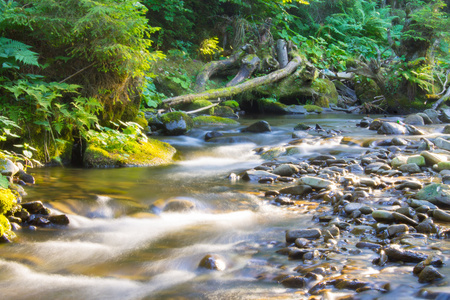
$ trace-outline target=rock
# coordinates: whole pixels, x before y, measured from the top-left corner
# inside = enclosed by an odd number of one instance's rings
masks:
[[[359,210],[365,205],[361,203],[349,203],[344,206],[344,210],[348,216],[349,215],[352,214],[354,210]]]
[[[409,250],[400,249],[398,245],[391,245],[385,247],[384,250],[388,257],[391,262],[401,261],[406,262],[420,262],[424,260],[428,257],[426,254],[420,252]]]
[[[438,171],[449,170],[450,170],[450,162],[448,161],[442,161],[444,162],[440,162],[436,165],[434,166],[437,166],[432,168]]]
[[[427,114],[423,113],[418,113],[416,114],[422,117],[425,124],[426,125],[428,125],[433,124],[432,120],[430,118]]]
[[[291,198],[280,196],[279,196],[273,201],[276,203],[277,203],[281,205],[292,205],[296,203],[290,199]]]
[[[305,238],[299,238],[295,239],[295,245],[299,248],[305,248],[309,247],[309,246],[311,243],[311,241]]]
[[[420,167],[417,164],[413,163],[408,163],[404,165],[401,165],[398,169],[403,172],[408,173],[412,173],[410,174],[416,173],[420,173],[421,171]]]
[[[406,146],[408,145],[408,141],[402,138],[398,137],[394,137],[392,140],[392,144],[396,146]]]
[[[42,210],[44,207],[43,203],[40,201],[32,201],[34,202],[23,203],[21,204],[22,208],[26,209],[30,214],[35,214]]]
[[[398,155],[392,159],[390,163],[393,168],[397,168],[405,164],[407,164],[407,157],[402,155]]]
[[[333,182],[332,181],[316,177],[306,176],[299,178],[298,183],[301,185],[306,185],[310,186],[315,189],[320,189],[324,188],[328,189],[335,186]]]
[[[428,201],[438,206],[450,206],[450,186],[444,184],[434,183],[435,184],[430,184],[426,186],[415,194],[414,198]]]
[[[364,173],[364,169],[360,164],[356,163],[352,164],[351,164],[347,166],[346,165],[346,169],[350,172],[356,174],[362,174]]]
[[[369,126],[373,121],[373,119],[368,117],[365,117],[360,121],[359,126],[363,128],[368,128]]]
[[[191,130],[193,126],[193,120],[186,114],[182,112],[170,112],[161,116],[161,120],[163,124],[163,127],[165,134],[175,136],[184,134]]]
[[[396,189],[401,190],[406,188],[413,189],[419,189],[423,188],[423,184],[420,182],[416,180],[407,180],[409,181],[405,181],[395,186]]]
[[[282,147],[275,147],[263,152],[260,157],[266,160],[273,160],[273,159],[286,154],[286,148]]]
[[[418,233],[422,233],[427,234],[436,232],[436,227],[432,220],[429,218],[427,219],[426,219],[420,223],[414,228],[416,229]]]
[[[2,175],[9,176],[14,176],[20,169],[10,160],[6,158],[0,158],[0,171]]]
[[[440,137],[437,137],[434,141],[435,146],[442,149],[449,151],[450,151],[450,141],[447,140]]]
[[[287,187],[280,190],[279,189],[279,193],[284,194],[288,194],[296,196],[298,195],[298,196],[306,194],[311,192],[312,190],[311,186],[305,185],[297,185],[295,186]]]
[[[239,144],[248,143],[252,143],[254,142],[250,139],[246,137],[240,136],[220,136],[218,137],[214,137],[208,140],[208,142],[212,143],[227,144]]]
[[[358,242],[356,245],[357,248],[364,249],[380,249],[381,247],[381,245],[369,242]]]
[[[220,256],[215,254],[207,254],[209,255],[204,256],[199,263],[198,268],[201,268],[211,270],[215,270],[222,271],[226,269],[226,263],[224,259]]]
[[[393,212],[392,214],[395,220],[399,222],[407,224],[413,226],[417,226],[418,224],[419,223],[405,215],[398,212]]]
[[[444,276],[437,271],[437,269],[432,266],[427,266],[420,272],[419,277],[419,282],[421,283],[430,282],[444,278]]]
[[[307,229],[291,230],[287,230],[286,233],[286,241],[289,243],[295,242],[295,240],[299,238],[303,238],[311,240],[319,239],[322,235],[320,229],[319,229],[313,228],[315,229]]]
[[[303,123],[301,123],[297,124],[294,128],[294,130],[308,130],[312,128],[312,127]]]
[[[212,132],[207,132],[205,135],[204,141],[208,141],[214,138],[221,137],[223,136],[223,133],[216,131],[210,131]]]
[[[387,230],[389,237],[394,237],[400,234],[407,233],[409,232],[408,226],[404,224],[397,224],[395,225],[390,225],[387,229]]]
[[[245,128],[241,130],[242,132],[261,133],[266,132],[270,132],[271,130],[271,128],[268,122],[266,121],[261,120],[261,121],[256,122]]]
[[[189,200],[183,199],[170,199],[165,205],[163,209],[163,211],[168,212],[178,212],[191,210],[195,208],[195,203]]]
[[[450,123],[450,109],[446,108],[441,108],[440,110],[441,114],[439,118],[443,123]]]
[[[296,247],[292,247],[289,252],[288,255],[288,256],[290,259],[294,259],[298,260],[299,259],[303,259],[303,257],[307,252],[308,254],[309,250],[294,248]]]
[[[60,215],[57,215],[49,216],[48,219],[50,222],[56,225],[58,225],[67,226],[70,222],[69,218],[64,214]]]
[[[289,277],[285,279],[280,282],[284,287],[291,288],[302,288],[306,287],[307,282],[305,278],[301,276],[289,276]]]
[[[447,212],[440,209],[435,209],[433,212],[433,218],[438,221],[446,222],[450,222],[450,213]]]
[[[443,130],[443,133],[446,134],[450,134],[450,125],[446,125]]]
[[[247,172],[246,170],[242,176],[242,179],[248,181],[258,181],[263,178],[271,178],[274,180],[278,178],[280,176],[266,171],[256,170],[247,170]]]
[[[384,223],[392,223],[395,219],[392,212],[391,212],[384,210],[375,210],[372,214],[372,216],[376,221]]]
[[[307,114],[308,112],[304,106],[300,105],[290,105],[284,108],[285,113],[290,114]]]
[[[434,124],[440,124],[442,123],[439,118],[439,115],[437,111],[433,109],[426,109],[424,112],[431,120],[433,123]]]
[[[380,170],[391,170],[391,168],[388,164],[381,162],[374,162],[376,163],[371,163],[365,167],[365,173],[368,174],[372,173],[376,173]]]
[[[409,164],[413,163],[420,167],[426,165],[424,156],[420,155],[412,155],[414,156],[409,156],[407,159],[407,164]]]
[[[419,129],[412,125],[405,125],[405,126],[407,130],[410,135],[426,135],[426,132],[420,129]],[[425,149],[420,149],[423,150]]]
[[[421,126],[425,125],[423,118],[419,115],[417,114],[413,114],[408,116],[402,121],[406,124],[411,125],[417,125]]]
[[[419,154],[424,157],[425,161],[427,166],[432,166],[441,162],[447,161],[447,160],[445,156],[434,153],[427,151],[423,151]]]
[[[278,166],[271,172],[274,174],[282,176],[291,176],[299,172],[299,170],[295,165],[291,164],[283,164]]]
[[[407,133],[408,131],[405,126],[396,123],[390,122],[383,122],[381,126],[378,130],[377,132],[378,134],[395,135],[402,135]]]
[[[428,201],[424,200],[420,200],[412,199],[411,200],[409,204],[409,205],[414,208],[418,208],[423,206],[427,206],[432,209],[436,209],[437,207],[437,206]]]

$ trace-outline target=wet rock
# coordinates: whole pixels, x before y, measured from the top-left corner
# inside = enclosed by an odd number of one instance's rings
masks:
[[[312,127],[303,123],[301,123],[297,124],[294,128],[294,130],[308,130],[312,128]]]
[[[401,190],[407,188],[416,190],[419,189],[423,188],[423,184],[420,182],[416,180],[407,180],[409,181],[405,181],[395,186],[396,189]]]
[[[409,156],[407,159],[407,164],[411,164],[413,163],[420,167],[426,165],[424,156],[420,155],[412,155],[414,156]]]
[[[291,288],[302,288],[306,287],[307,283],[306,279],[304,277],[300,276],[291,276],[285,279],[280,282],[284,287]]]
[[[450,125],[446,125],[443,130],[443,133],[446,134],[450,134]]]
[[[442,123],[439,118],[439,115],[437,111],[433,109],[426,109],[424,112],[431,120],[433,123],[434,124],[440,124]]]
[[[359,210],[365,205],[361,203],[349,203],[345,205],[344,208],[345,213],[349,215],[353,213],[355,210]]]
[[[395,220],[399,222],[407,224],[413,226],[417,226],[418,224],[418,222],[410,218],[403,214],[397,212],[393,212],[392,214]]]
[[[450,141],[447,140],[440,137],[437,137],[434,141],[435,146],[442,149],[449,151],[450,151]]]
[[[286,233],[286,241],[289,243],[295,242],[295,240],[299,238],[303,238],[311,240],[319,239],[322,235],[320,229],[319,229],[313,228],[315,229],[307,229],[291,230],[287,230]]]
[[[416,229],[418,233],[423,233],[427,234],[437,232],[436,227],[432,220],[430,219],[426,219],[420,223],[414,228]]]
[[[409,232],[408,226],[404,224],[398,224],[396,225],[392,225],[387,228],[388,235],[391,237],[394,237],[400,234],[407,233]]]
[[[425,158],[426,165],[431,166],[447,160],[445,156],[435,153],[427,151],[423,151],[419,154]]]
[[[435,183],[436,184],[431,184],[424,187],[424,188],[417,192],[414,198],[428,201],[438,206],[450,206],[450,188],[448,185]]]
[[[279,189],[279,193],[284,194],[288,194],[296,196],[303,195],[311,192],[312,190],[311,186],[307,185],[297,185],[295,186],[287,187],[280,190]]]
[[[429,125],[434,123],[433,122],[427,114],[423,113],[417,113],[417,115],[421,116],[423,118],[425,125]]]
[[[420,200],[412,199],[411,200],[409,203],[410,206],[414,208],[417,208],[422,206],[426,206],[432,209],[436,209],[437,207],[437,206],[428,201],[424,200]]]
[[[261,121],[256,122],[247,127],[243,129],[242,128],[242,132],[261,133],[266,132],[270,132],[271,130],[271,128],[268,122],[266,121],[261,120]]]
[[[381,126],[378,130],[377,132],[378,134],[395,135],[402,135],[407,133],[408,132],[405,126],[396,123],[390,122],[383,122]]]
[[[407,163],[407,157],[402,155],[398,155],[392,159],[390,163],[393,168],[397,168]]]
[[[356,279],[352,280],[344,279],[340,279],[336,282],[335,287],[338,289],[346,289],[355,290],[366,287],[372,285],[368,282],[366,282],[360,281]]]
[[[246,170],[242,176],[242,179],[248,181],[258,181],[263,178],[271,178],[275,180],[276,179],[280,176],[266,171],[252,170],[248,170],[247,172]]]
[[[368,117],[364,117],[360,122],[359,125],[360,127],[365,128],[369,127],[369,126],[373,121],[374,120]]]
[[[371,163],[365,167],[365,173],[368,174],[372,173],[376,173],[381,170],[391,170],[391,168],[388,164],[381,162],[373,162],[375,163]]]
[[[279,204],[282,205],[292,205],[296,203],[289,198],[287,197],[278,196],[274,201],[274,202]]]
[[[42,227],[47,226],[45,225],[50,225],[50,221],[47,219],[43,217],[39,217],[36,215],[31,215],[28,221],[31,224],[35,226]]]
[[[265,151],[261,154],[261,158],[265,159],[266,160],[273,160],[273,159],[286,154],[286,148],[282,147],[276,147]]]
[[[52,224],[58,225],[65,226],[69,225],[70,221],[67,215],[63,214],[61,215],[57,215],[49,216],[48,219]]]
[[[381,247],[381,245],[369,242],[358,242],[356,245],[357,248],[364,249],[380,249]]]
[[[295,240],[295,245],[299,248],[308,248],[310,246],[311,242],[311,241],[305,238],[298,238],[296,239]]]
[[[438,171],[449,170],[450,170],[450,162],[448,161],[444,161],[446,162],[439,162],[437,165],[433,166],[433,169]]]
[[[440,109],[440,111],[441,113],[439,117],[442,122],[445,123],[450,123],[450,109],[446,108],[444,108]]]
[[[271,172],[277,175],[284,176],[291,176],[299,172],[299,170],[295,165],[291,164],[283,164],[278,166]]]
[[[309,251],[303,255],[303,259],[306,260],[312,260],[319,257],[320,255],[319,251],[317,250],[313,250],[315,251]]]
[[[291,248],[288,254],[288,257],[291,259],[297,260],[302,259],[305,254],[309,252],[309,250],[302,249],[296,248]]]
[[[44,206],[42,202],[40,201],[35,201],[31,202],[23,203],[20,205],[27,211],[32,214],[36,214],[37,213],[43,209],[44,209]]]
[[[392,223],[395,219],[392,212],[391,212],[384,210],[375,210],[372,214],[372,216],[376,221],[384,223]]]
[[[426,259],[427,255],[423,253],[417,251],[407,250],[402,249],[397,245],[392,245],[384,248],[384,250],[390,261],[394,262],[398,261],[409,262],[420,262]]]
[[[432,266],[427,266],[420,272],[419,277],[419,281],[420,283],[431,282],[444,278],[444,276],[440,273],[437,270],[437,269]]]
[[[401,165],[398,169],[403,172],[408,173],[412,173],[410,174],[416,173],[420,173],[421,171],[420,167],[417,164],[413,163],[406,163],[408,164]]]
[[[356,174],[360,174],[364,173],[364,169],[360,164],[354,163],[355,164],[351,164],[346,167],[347,170],[352,173]]]
[[[191,130],[193,126],[193,122],[191,118],[187,114],[180,112],[170,112],[161,116],[161,120],[163,124],[163,127],[165,134],[175,136],[184,134]]]
[[[163,211],[168,212],[178,212],[187,211],[191,210],[195,208],[195,203],[189,200],[181,199],[170,199],[165,205],[163,209]]]
[[[426,132],[420,129],[419,129],[412,125],[407,125],[405,126],[407,130],[410,135],[426,135]],[[427,147],[423,148],[425,149],[420,149],[422,150],[427,149]]]
[[[418,114],[414,114],[406,117],[403,122],[406,124],[411,125],[417,125],[421,126],[425,125],[423,118],[419,115]]]
[[[433,212],[433,218],[438,221],[445,222],[450,222],[450,213],[449,213],[446,211],[439,209],[435,209]]]
[[[215,270],[222,271],[226,269],[226,264],[225,260],[221,256],[214,254],[209,254],[205,256],[204,256],[199,263],[198,268],[201,268],[211,270]]]
[[[216,131],[210,131],[212,132],[207,132],[205,135],[204,140],[207,141],[208,141],[214,138],[221,137],[223,136],[223,133]]]
[[[306,185],[310,186],[315,189],[320,189],[324,188],[328,189],[334,187],[334,182],[324,179],[318,177],[304,176],[299,179],[298,182],[301,185]]]

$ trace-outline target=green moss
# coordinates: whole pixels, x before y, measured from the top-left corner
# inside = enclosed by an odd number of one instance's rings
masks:
[[[338,94],[335,86],[332,81],[331,81],[327,79],[317,78],[317,80],[316,78],[312,84],[313,91],[314,90],[319,96],[319,97],[315,102],[316,105],[323,107],[329,107],[329,103],[337,104],[338,98]]]
[[[107,151],[98,146],[90,145],[86,148],[84,159],[84,165],[87,167],[115,167],[138,166],[153,166],[171,163],[176,151],[173,147],[167,143],[157,140],[151,139],[147,142],[130,141],[125,144],[122,150]]]
[[[312,112],[321,113],[323,110],[323,108],[316,105],[304,105],[304,107],[307,111],[308,112]]]
[[[237,116],[236,115],[233,109],[229,107],[225,106],[218,106],[215,108],[214,115],[216,116],[228,118],[232,118]]]
[[[282,114],[286,114],[287,105],[274,101],[271,99],[259,99],[258,104],[262,113]]]
[[[239,103],[237,101],[233,100],[227,100],[229,101],[225,101],[221,103],[221,106],[224,106],[229,107],[233,109],[235,111],[239,110]]]
[[[206,100],[195,100],[186,107],[186,110],[191,111],[195,110],[212,105],[212,104],[210,101]],[[207,113],[211,115],[214,114],[214,107],[212,107],[207,110],[202,111],[199,113]]]
[[[13,206],[16,202],[16,198],[15,196],[10,189],[6,189],[0,188],[0,214],[4,214],[11,210]]]
[[[161,120],[163,124],[167,125],[173,122],[178,122],[182,120],[186,123],[186,131],[188,131],[192,129],[194,125],[193,121],[191,117],[185,113],[181,112],[170,112],[161,116]]]
[[[135,123],[139,124],[142,128],[146,129],[148,125],[148,122],[146,118],[145,119],[145,114],[143,112],[139,112],[134,120]]]
[[[6,232],[11,230],[11,225],[9,221],[4,215],[0,215],[0,236],[3,236]]]
[[[231,119],[221,117],[213,116],[198,116],[200,117],[196,117],[193,119],[195,127],[196,126],[207,125],[237,125],[240,123],[236,121]]]
[[[373,101],[375,96],[381,95],[381,91],[378,86],[373,80],[365,78],[361,78],[361,79],[355,82],[355,92],[357,97],[362,103],[371,102]]]

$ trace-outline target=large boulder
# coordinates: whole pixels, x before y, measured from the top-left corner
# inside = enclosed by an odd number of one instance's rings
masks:
[[[165,134],[175,136],[184,134],[191,130],[193,126],[193,120],[186,114],[182,112],[170,112],[161,116],[161,120],[163,124],[163,127]]]
[[[242,132],[261,133],[266,132],[270,132],[271,130],[270,124],[266,121],[263,120],[256,122],[247,127],[243,129],[242,128]]]
[[[440,119],[439,120],[439,115],[437,111],[433,109],[426,109],[424,112],[431,120],[433,123],[434,124],[440,124],[442,123]]]
[[[417,125],[421,126],[425,125],[423,118],[419,115],[417,114],[413,114],[406,117],[403,122],[406,124],[411,125]]]
[[[0,158],[0,171],[2,175],[9,176],[14,176],[20,169],[10,160],[6,158]]]
[[[383,122],[381,126],[378,130],[377,132],[378,134],[395,135],[402,135],[408,133],[408,131],[406,127],[400,124],[392,122]]]
[[[435,146],[442,149],[449,151],[450,151],[450,141],[447,140],[439,137],[434,140],[434,142]]]

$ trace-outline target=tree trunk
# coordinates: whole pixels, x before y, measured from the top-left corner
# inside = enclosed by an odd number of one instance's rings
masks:
[[[221,70],[235,66],[237,66],[237,63],[243,58],[246,53],[247,48],[243,47],[243,48],[225,60],[217,61],[213,61],[206,64],[198,75],[196,79],[196,86],[195,90],[198,92],[201,92],[205,90],[205,85],[211,76]]]
[[[226,97],[231,96],[256,88],[256,87],[272,83],[284,78],[294,72],[297,68],[302,62],[300,55],[295,54],[293,58],[284,69],[281,69],[264,76],[258,77],[235,86],[212,90],[200,93],[194,94],[183,95],[175,97],[169,98],[163,101],[164,104],[171,106],[183,103],[188,103],[200,99],[206,100],[209,99],[216,99],[220,97]]]
[[[255,70],[259,67],[260,63],[260,61],[259,57],[253,54],[252,54],[245,56],[242,62],[242,63],[241,67],[239,71],[233,79],[226,85],[227,87],[236,85],[238,84],[247,78],[249,78]]]
[[[288,59],[287,44],[285,40],[281,39],[280,38],[277,42],[276,47],[278,60],[280,68],[284,68],[288,63]]]

